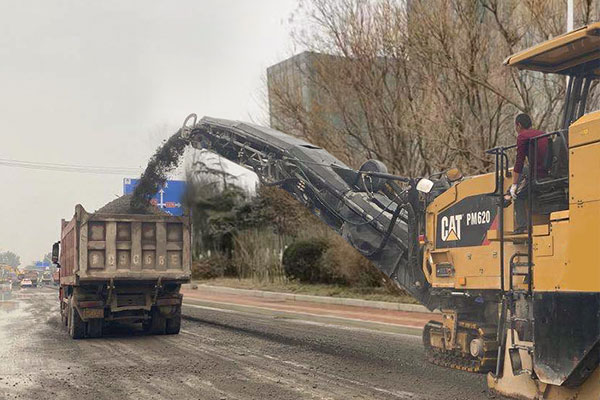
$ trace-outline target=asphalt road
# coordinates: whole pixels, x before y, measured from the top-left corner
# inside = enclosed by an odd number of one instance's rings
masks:
[[[198,306],[185,306],[185,313],[190,316],[184,321],[181,335],[170,336],[147,336],[129,326],[117,326],[110,329],[107,336],[101,339],[71,340],[60,321],[55,288],[21,289],[10,294],[0,294],[0,399],[209,399],[474,399],[503,399],[488,392],[484,376],[446,369],[428,364],[424,359],[419,337],[320,324],[277,316],[257,315]]]

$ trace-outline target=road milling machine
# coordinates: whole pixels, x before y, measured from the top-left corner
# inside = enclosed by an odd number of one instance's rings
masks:
[[[257,173],[263,184],[280,186],[337,232],[387,276],[428,308],[442,310],[442,322],[429,322],[422,333],[426,356],[435,364],[468,371],[488,373],[488,386],[503,394],[526,399],[600,399],[600,251],[600,193],[600,111],[586,113],[586,101],[596,78],[600,77],[600,22],[547,41],[508,58],[505,65],[520,69],[569,76],[562,125],[556,131],[531,139],[529,163],[536,166],[537,146],[546,139],[548,148],[544,161],[548,175],[541,177],[533,167],[528,192],[528,231],[524,234],[513,234],[513,206],[503,198],[513,180],[509,161],[515,146],[499,147],[487,151],[495,164],[495,172],[463,178],[456,169],[421,179],[391,175],[379,160],[367,160],[359,170],[352,169],[318,146],[275,130],[246,123],[206,117],[183,127],[194,147],[208,149]]]

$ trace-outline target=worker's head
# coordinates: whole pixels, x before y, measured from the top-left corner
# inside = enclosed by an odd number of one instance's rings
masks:
[[[531,128],[532,124],[531,119],[529,115],[524,113],[521,113],[516,116],[515,121],[515,129],[517,133],[519,133],[524,130],[529,129]]]

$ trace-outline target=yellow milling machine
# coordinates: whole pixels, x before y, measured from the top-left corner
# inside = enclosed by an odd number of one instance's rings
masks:
[[[505,395],[527,399],[600,400],[600,238],[600,110],[586,114],[586,102],[600,75],[600,23],[595,23],[545,42],[508,58],[505,64],[520,69],[569,76],[561,127],[529,141],[529,163],[537,166],[536,151],[541,139],[549,142],[544,162],[548,175],[542,177],[533,172],[528,191],[528,233],[513,235],[513,206],[503,199],[512,181],[511,159],[515,146],[500,147],[487,151],[497,167],[493,173],[463,178],[456,170],[420,179],[391,175],[381,161],[369,160],[358,170],[350,168],[321,148],[275,130],[246,123],[206,117],[192,124],[181,129],[194,147],[209,149],[243,166],[253,169],[265,184],[281,186],[376,265],[380,271],[431,310],[442,310],[442,322],[428,322],[422,334],[427,357],[435,364],[475,372],[488,372],[488,386]]]

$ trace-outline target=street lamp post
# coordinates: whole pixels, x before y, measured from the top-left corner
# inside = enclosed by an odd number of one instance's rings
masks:
[[[574,7],[573,0],[567,0],[567,32],[569,32],[573,30],[574,26]]]

